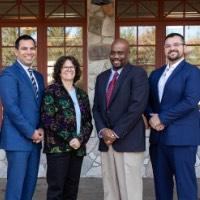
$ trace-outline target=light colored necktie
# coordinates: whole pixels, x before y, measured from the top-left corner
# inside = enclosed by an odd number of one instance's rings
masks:
[[[38,100],[38,89],[37,84],[35,78],[33,74],[33,70],[29,68],[28,70],[32,84],[35,92],[36,97]]]
[[[159,98],[160,102],[161,102],[164,90],[164,88],[168,78],[169,78],[170,69],[168,66],[162,75],[159,81]]]

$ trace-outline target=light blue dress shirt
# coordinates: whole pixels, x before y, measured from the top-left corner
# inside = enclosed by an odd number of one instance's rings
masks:
[[[77,135],[81,134],[80,133],[81,119],[81,114],[79,105],[78,100],[77,98],[75,89],[71,89],[73,90],[69,91],[69,94],[72,99],[72,100],[74,104],[76,116],[76,125]]]

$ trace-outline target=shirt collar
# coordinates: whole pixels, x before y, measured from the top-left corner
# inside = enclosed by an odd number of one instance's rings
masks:
[[[122,73],[123,68],[119,68],[121,69],[117,70],[117,71],[120,76],[121,71]],[[115,74],[116,70],[115,71],[112,67],[111,69],[111,73],[114,74]]]
[[[170,66],[169,65],[168,63],[166,69],[167,69],[171,71],[172,71],[185,59],[183,58],[181,59],[177,62]]]
[[[17,59],[17,62],[22,66],[25,71],[28,71],[29,68],[33,68],[31,67],[33,66],[29,67],[23,64]]]

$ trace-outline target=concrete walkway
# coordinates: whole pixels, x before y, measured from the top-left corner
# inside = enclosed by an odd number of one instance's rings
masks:
[[[102,179],[100,178],[81,178],[80,185],[78,200],[103,200],[103,194],[102,183]],[[37,187],[36,190],[35,195],[33,200],[46,200],[46,187],[47,189],[46,180],[44,179],[38,179]],[[155,200],[153,188],[153,179],[149,178],[145,178],[143,179],[144,185],[144,200]],[[0,179],[0,200],[4,200],[3,199],[5,188],[5,184],[6,180],[4,179]],[[200,180],[198,180],[198,183],[200,189]],[[174,198],[174,200],[178,199],[176,198]],[[200,198],[200,193],[199,196]]]

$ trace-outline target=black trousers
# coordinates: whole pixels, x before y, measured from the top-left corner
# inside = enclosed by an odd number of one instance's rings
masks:
[[[83,157],[79,157],[74,155],[71,153],[57,153],[55,154],[47,154],[47,182],[48,186],[47,193],[47,200],[76,200],[77,198],[80,176]]]

